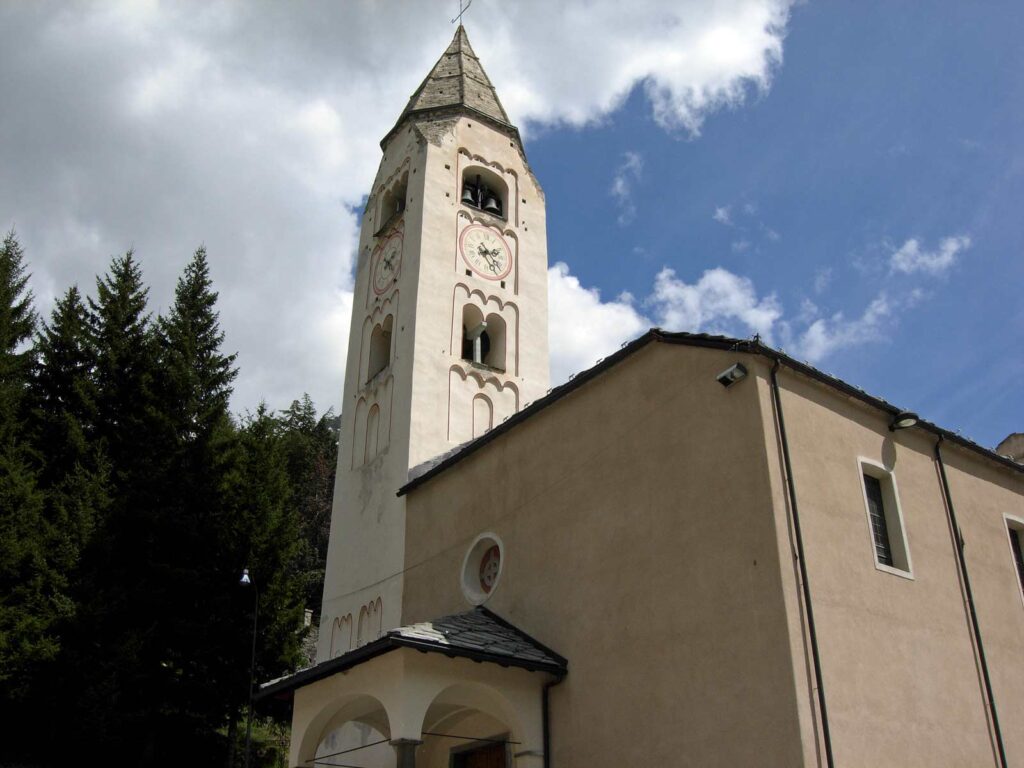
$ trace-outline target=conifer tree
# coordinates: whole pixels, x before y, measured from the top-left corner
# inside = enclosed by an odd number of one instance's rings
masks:
[[[36,316],[32,306],[32,294],[27,288],[28,281],[23,250],[12,229],[6,236],[0,249],[0,445],[12,444],[20,434],[23,424],[23,403],[33,359],[32,350],[25,347],[35,328]]]
[[[147,460],[152,460],[154,447],[150,442],[153,427],[152,388],[155,369],[155,346],[149,315],[146,311],[148,289],[143,285],[141,268],[131,250],[125,256],[113,259],[108,275],[97,281],[97,299],[89,299],[90,336],[95,357],[96,415],[97,436],[113,466],[115,486],[130,492],[138,491],[133,482]]]
[[[88,739],[122,757],[132,754],[135,761],[144,762],[139,756],[154,748],[150,726],[170,676],[159,649],[163,578],[156,554],[160,547],[157,522],[160,500],[165,494],[165,451],[154,404],[153,383],[156,372],[155,340],[146,306],[147,294],[139,264],[130,250],[125,256],[113,259],[108,274],[97,280],[96,298],[88,300],[88,319],[95,391],[95,441],[110,465],[109,482],[110,502],[82,556],[75,587],[79,610],[75,625],[77,642],[68,655],[69,687],[77,691],[74,721],[79,742]]]
[[[57,567],[74,580],[81,553],[108,504],[108,465],[94,438],[96,417],[95,390],[92,378],[94,356],[90,341],[87,311],[76,286],[72,287],[57,301],[48,324],[43,325],[35,340],[36,363],[29,395],[31,405],[30,424],[33,448],[39,472],[39,484],[45,495],[45,516],[56,535],[51,554]]]
[[[78,556],[88,540],[95,524],[108,505],[107,480],[108,464],[95,443],[96,425],[96,392],[92,377],[95,356],[89,338],[88,314],[77,287],[72,287],[57,301],[48,324],[44,324],[36,340],[37,365],[31,388],[33,445],[40,464],[40,484],[47,494],[47,517],[62,533],[63,565],[68,572],[77,566]]]
[[[70,611],[70,604],[65,593],[65,575],[55,568],[51,554],[56,537],[43,512],[43,496],[39,489],[26,437],[26,404],[33,354],[28,345],[36,325],[22,248],[12,230],[4,239],[0,254],[0,687],[4,704],[9,705],[25,695],[33,667],[40,662],[53,658],[60,646],[52,624]]]
[[[237,629],[232,607],[237,598],[238,580],[235,564],[223,556],[232,545],[222,519],[230,513],[225,500],[229,476],[237,459],[237,434],[228,412],[235,356],[222,353],[223,338],[216,310],[217,293],[213,290],[205,249],[198,249],[177,284],[174,304],[166,317],[159,318],[157,333],[160,376],[154,387],[156,409],[160,418],[167,473],[156,524],[161,544],[157,558],[163,573],[164,614],[170,619],[160,627],[162,664],[173,674],[174,684],[166,689],[161,716],[178,732],[166,735],[174,741],[199,736],[225,723],[229,709],[221,687],[225,653],[231,653]]]
[[[95,434],[96,416],[96,390],[93,380],[94,355],[90,341],[88,314],[77,287],[72,286],[56,303],[48,324],[44,324],[36,340],[37,369],[32,383],[33,431],[38,450],[45,454],[42,471],[45,484],[52,486],[71,473],[76,464],[91,465],[96,459],[90,445]]]
[[[178,281],[173,308],[168,316],[159,320],[162,400],[178,443],[187,444],[206,439],[227,417],[232,381],[238,376],[234,364],[237,355],[223,355],[221,348],[224,338],[215,309],[218,294],[213,291],[205,248],[200,247]]]
[[[330,409],[318,419],[314,404],[308,394],[297,400],[279,416],[290,487],[291,504],[298,514],[301,544],[298,565],[303,578],[304,603],[318,615],[323,591],[323,582],[331,517],[332,499],[337,457],[337,420]]]

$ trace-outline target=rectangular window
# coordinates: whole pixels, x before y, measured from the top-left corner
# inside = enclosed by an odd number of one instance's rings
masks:
[[[1024,599],[1024,521],[1007,517],[1006,521],[1013,559],[1014,559],[1018,584]]]
[[[876,567],[880,570],[906,577],[912,577],[911,560],[894,476],[883,466],[863,458],[859,460],[864,498]]]
[[[883,495],[880,481],[875,477],[865,474],[863,478],[874,542],[876,558],[878,562],[884,565],[893,566],[892,551],[886,522]]]

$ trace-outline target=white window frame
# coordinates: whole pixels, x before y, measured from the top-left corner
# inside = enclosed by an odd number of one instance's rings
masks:
[[[882,464],[874,460],[862,456],[857,459],[858,474],[857,479],[861,490],[869,543],[873,561],[877,570],[911,580],[914,579],[911,554],[895,475]],[[879,562],[875,546],[873,525],[863,475],[868,475],[880,481],[883,498],[883,511],[885,515],[890,550],[893,554],[893,567]],[[902,562],[906,564],[905,568],[894,565]]]
[[[1004,513],[1003,515],[1005,526],[1007,544],[1009,548],[1011,560],[1010,563],[1017,588],[1023,604],[1024,604],[1024,585],[1017,569],[1016,555],[1013,550],[1013,542],[1010,536],[1010,530],[1011,528],[1017,531],[1019,539],[1024,543],[1024,518]]]

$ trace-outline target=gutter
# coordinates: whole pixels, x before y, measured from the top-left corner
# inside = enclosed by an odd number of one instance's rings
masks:
[[[797,558],[800,574],[804,605],[805,605],[812,657],[827,765],[831,768],[835,767],[830,734],[822,672],[807,571],[798,508],[796,492],[780,394],[777,373],[782,361],[777,357],[770,371],[770,378],[779,437],[782,446],[784,467],[797,549]]]
[[[963,580],[965,595],[969,610],[973,638],[978,651],[978,658],[980,666],[999,758],[999,763],[1002,768],[1007,768],[1007,761],[988,668],[964,553],[964,542],[957,520],[940,447],[944,440],[941,434],[934,447],[935,457],[938,465],[947,515],[954,541],[954,548],[957,555],[958,569]]]
[[[550,719],[549,690],[564,681],[566,675],[563,673],[557,676],[555,680],[545,683],[542,690],[542,738],[543,760],[543,768],[550,768],[551,764],[550,745]]]

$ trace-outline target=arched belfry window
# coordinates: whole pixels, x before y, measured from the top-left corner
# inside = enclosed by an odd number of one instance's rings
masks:
[[[461,202],[468,207],[483,211],[502,218],[506,218],[508,195],[508,188],[505,182],[494,172],[480,166],[472,166],[463,171],[461,198]]]
[[[504,372],[506,367],[506,323],[502,317],[494,313],[487,315],[486,320],[478,306],[469,304],[464,307],[463,314],[461,359]]]
[[[506,323],[499,315],[491,313],[486,318],[487,351],[481,349],[483,363],[497,370],[504,371],[506,367]]]
[[[471,304],[466,304],[463,309],[461,358],[466,361],[485,365],[485,360],[490,351],[491,343],[487,325],[479,308]]]
[[[393,323],[393,316],[388,315],[382,323],[374,326],[370,336],[368,370],[367,381],[371,380],[389,365],[390,361],[391,344]]]
[[[397,182],[383,194],[379,211],[378,220],[379,224],[377,234],[379,234],[390,226],[394,221],[398,219],[405,210],[407,194],[407,174],[403,174],[401,180]]]

